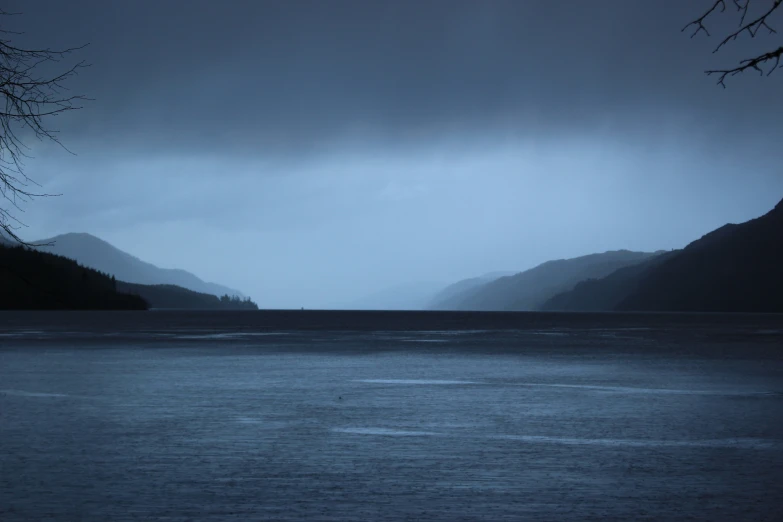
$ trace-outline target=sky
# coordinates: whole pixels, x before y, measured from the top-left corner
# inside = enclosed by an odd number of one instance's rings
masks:
[[[752,72],[728,79],[726,90],[702,72],[781,45],[779,36],[742,37],[714,55],[719,35],[739,21],[730,10],[708,22],[712,35],[691,38],[680,29],[707,9],[712,1],[642,0],[341,1],[52,1],[29,0],[8,3],[6,10],[24,13],[3,21],[3,27],[22,31],[12,42],[33,47],[61,48],[90,44],[73,56],[91,64],[67,84],[73,92],[92,98],[82,108],[52,121],[69,153],[51,143],[32,141],[26,173],[53,196],[24,205],[22,238],[32,240],[69,232],[89,232],[157,266],[183,268],[207,280],[238,288],[266,308],[349,306],[386,289],[432,288],[497,270],[524,270],[545,261],[619,249],[652,251],[677,248],[728,222],[741,222],[765,213],[783,197],[780,157],[783,71],[766,78]]]

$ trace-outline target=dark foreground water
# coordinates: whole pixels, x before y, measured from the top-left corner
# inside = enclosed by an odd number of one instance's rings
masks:
[[[783,316],[322,313],[306,312],[180,313],[0,313],[0,520],[171,520],[654,520],[781,520],[783,509]]]

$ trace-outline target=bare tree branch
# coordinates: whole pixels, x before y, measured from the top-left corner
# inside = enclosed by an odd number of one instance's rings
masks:
[[[80,108],[86,97],[69,93],[64,83],[88,65],[81,60],[74,65],[65,67],[59,73],[51,73],[51,68],[67,59],[85,46],[55,50],[47,48],[29,49],[13,45],[11,37],[20,33],[0,29],[0,197],[0,236],[4,235],[21,244],[31,246],[19,237],[17,231],[24,225],[11,211],[22,212],[21,204],[37,197],[53,196],[36,191],[31,186],[39,185],[24,174],[24,160],[29,158],[29,147],[24,144],[20,136],[25,130],[38,140],[50,140],[67,150],[58,139],[56,131],[47,125],[51,117]],[[0,19],[18,14],[0,10]]]
[[[686,25],[682,30],[683,32],[693,25],[697,26],[696,27],[695,32],[691,34],[691,38],[695,37],[699,32],[703,32],[709,36],[711,35],[704,24],[704,22],[710,15],[714,11],[719,7],[721,8],[721,12],[724,12],[726,8],[725,0],[716,0],[715,2],[709,10],[705,12],[702,16]]]
[[[716,53],[731,41],[735,41],[740,35],[747,33],[751,38],[755,38],[760,30],[766,29],[769,34],[776,34],[777,32],[768,22],[771,15],[783,4],[783,0],[769,0],[770,7],[756,18],[746,23],[751,0],[731,0],[740,15],[739,28],[722,39],[712,53]],[[776,69],[780,67],[780,59],[783,54],[783,46],[754,57],[741,60],[736,67],[724,69],[716,69],[704,71],[708,75],[717,74],[719,79],[717,83],[725,88],[725,79],[729,76],[733,76],[741,73],[748,69],[758,70],[761,75],[769,75]],[[695,29],[691,35],[691,39],[701,32],[711,36],[705,25],[705,21],[719,8],[722,14],[726,9],[726,0],[716,0],[708,10],[700,17],[686,25],[681,31],[685,31],[694,25]],[[766,72],[764,66],[774,61],[774,63]]]
[[[718,84],[725,88],[725,80],[727,76],[733,76],[743,72],[748,69],[756,69],[760,74],[769,76],[775,69],[780,68],[780,60],[783,53],[783,45],[775,50],[758,56],[754,58],[742,60],[740,63],[741,65],[732,69],[724,70],[707,70],[706,75],[719,74]],[[766,72],[762,69],[761,65],[773,60],[776,62]]]
[[[748,32],[754,39],[760,29],[765,28],[771,33],[777,33],[774,29],[767,24],[767,19],[775,10],[779,8],[783,0],[773,0],[771,7],[765,13],[746,25],[742,25],[746,16],[750,1],[751,0],[747,0],[743,6],[736,2],[738,9],[742,11],[742,15],[740,23],[740,28],[726,37],[716,48],[713,52],[716,52],[731,40],[736,40],[738,36],[744,32]]]

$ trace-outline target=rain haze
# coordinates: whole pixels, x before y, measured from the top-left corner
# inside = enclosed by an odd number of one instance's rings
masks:
[[[348,306],[385,289],[411,285],[434,287],[495,270],[524,270],[547,260],[618,249],[646,251],[679,248],[724,223],[746,221],[771,209],[783,194],[779,147],[781,140],[780,78],[747,73],[729,79],[725,90],[702,71],[728,65],[770,43],[765,36],[743,38],[715,55],[722,18],[716,17],[713,37],[680,32],[685,24],[702,13],[710,2],[655,1],[445,1],[97,2],[12,2],[5,9],[24,13],[12,20],[20,43],[61,48],[90,43],[76,57],[91,63],[67,87],[94,100],[53,122],[73,156],[49,142],[32,141],[26,173],[56,198],[38,199],[24,206],[25,239],[38,239],[68,232],[88,232],[161,267],[176,267],[241,290],[263,307],[323,308]]]

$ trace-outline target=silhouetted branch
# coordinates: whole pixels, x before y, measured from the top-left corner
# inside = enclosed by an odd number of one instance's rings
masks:
[[[734,41],[743,33],[749,34],[751,38],[755,38],[760,30],[765,29],[771,34],[777,34],[776,30],[768,23],[769,17],[783,4],[783,0],[770,0],[771,4],[768,9],[750,22],[745,23],[752,0],[731,0],[740,15],[739,28],[725,37],[717,46],[712,53],[716,53],[729,42]],[[759,55],[755,57],[741,60],[735,68],[709,70],[705,71],[707,75],[719,74],[718,84],[725,88],[725,80],[727,76],[733,76],[743,72],[748,69],[758,70],[761,75],[769,75],[776,69],[780,67],[780,59],[783,54],[783,45],[774,50]],[[721,13],[726,11],[726,0],[716,0],[708,10],[700,17],[686,25],[681,31],[685,31],[691,27],[696,26],[691,38],[702,32],[709,36],[711,35],[704,23],[710,15],[720,8]],[[771,61],[775,63],[765,72],[763,66]]]
[[[13,45],[10,36],[18,33],[0,29],[0,194],[8,207],[0,207],[0,233],[4,233],[16,242],[27,245],[16,233],[24,224],[10,212],[9,208],[21,212],[20,204],[36,197],[44,197],[53,195],[36,191],[30,186],[39,186],[24,173],[24,160],[30,157],[27,153],[29,149],[20,138],[20,133],[26,130],[37,139],[53,141],[67,151],[56,135],[57,131],[47,126],[50,117],[81,108],[80,103],[88,98],[83,96],[70,94],[64,83],[87,64],[81,61],[55,74],[38,73],[43,66],[59,63],[84,46],[61,50],[21,48]],[[0,10],[0,18],[17,14]]]
[[[725,11],[726,7],[725,4],[725,0],[717,0],[709,10],[700,17],[686,25],[682,30],[683,32],[693,25],[697,26],[696,27],[695,32],[691,36],[691,38],[695,37],[699,32],[703,32],[709,36],[710,34],[703,22],[705,21],[708,16],[720,6],[721,8],[721,12]]]
[[[769,76],[774,70],[780,67],[780,59],[783,54],[783,45],[776,50],[766,53],[751,59],[745,59],[740,62],[741,65],[732,69],[724,70],[709,70],[705,73],[709,75],[716,74],[720,74],[718,84],[725,88],[724,80],[728,76],[733,76],[751,68],[757,70],[760,74]],[[765,73],[760,65],[775,59],[774,65]]]

